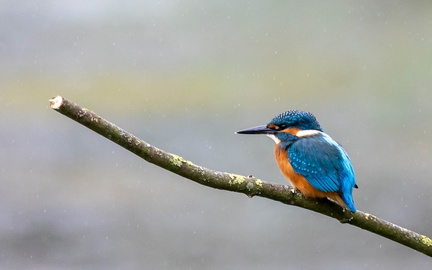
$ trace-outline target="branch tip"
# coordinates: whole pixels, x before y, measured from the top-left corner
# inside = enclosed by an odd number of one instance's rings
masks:
[[[54,109],[58,109],[62,106],[63,102],[63,98],[61,96],[58,96],[54,97],[49,100],[51,108]]]

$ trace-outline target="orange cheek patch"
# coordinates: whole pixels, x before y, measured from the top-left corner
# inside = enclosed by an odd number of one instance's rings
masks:
[[[287,128],[281,131],[282,132],[288,133],[295,136],[296,136],[296,134],[301,130],[297,128]]]

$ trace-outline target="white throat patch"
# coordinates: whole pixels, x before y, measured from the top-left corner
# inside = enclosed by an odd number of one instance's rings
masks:
[[[279,144],[281,142],[276,136],[271,134],[267,134],[267,136],[271,138],[276,144]]]

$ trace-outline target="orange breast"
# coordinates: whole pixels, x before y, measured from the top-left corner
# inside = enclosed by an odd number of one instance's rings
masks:
[[[286,150],[281,150],[278,143],[275,148],[275,155],[277,163],[280,169],[283,174],[291,184],[294,187],[300,191],[304,195],[308,197],[317,198],[322,198],[327,197],[341,205],[346,207],[346,205],[341,198],[337,192],[326,192],[319,190],[315,188],[308,182],[304,176],[295,172],[290,163],[288,159],[288,155]]]

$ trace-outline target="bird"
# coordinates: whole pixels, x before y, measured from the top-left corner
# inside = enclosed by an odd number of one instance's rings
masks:
[[[275,117],[266,125],[262,125],[241,130],[236,132],[238,134],[264,134],[273,139],[276,144],[274,150],[276,161],[282,173],[291,185],[306,197],[317,198],[327,198],[348,209],[352,212],[356,212],[352,194],[353,188],[358,188],[356,182],[354,170],[350,159],[343,147],[323,131],[315,116],[309,112],[297,110],[290,110],[280,114]]]

